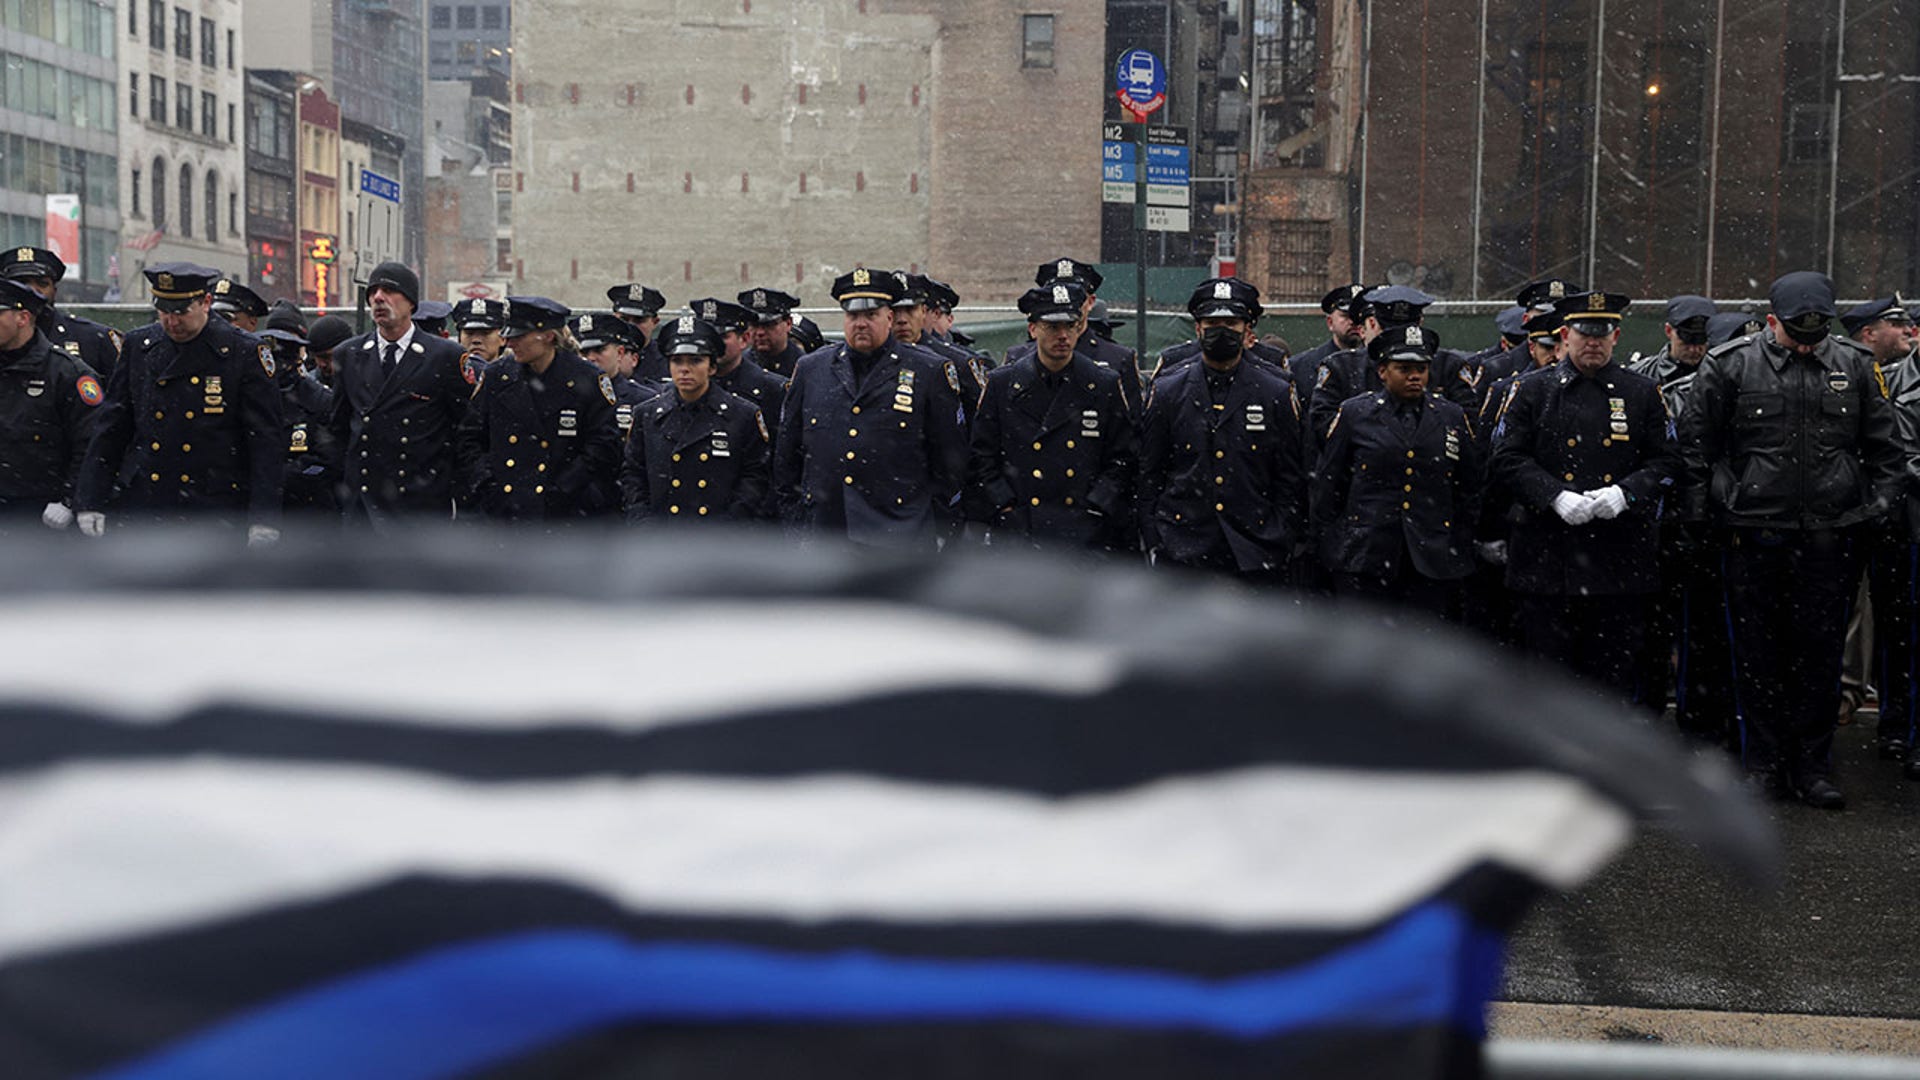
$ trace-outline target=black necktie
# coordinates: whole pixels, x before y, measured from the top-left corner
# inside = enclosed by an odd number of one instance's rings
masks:
[[[384,350],[384,356],[382,364],[383,378],[391,378],[397,365],[398,351],[399,347],[397,343],[387,343]]]

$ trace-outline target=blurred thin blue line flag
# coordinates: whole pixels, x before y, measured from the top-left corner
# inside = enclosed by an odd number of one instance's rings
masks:
[[[9,1078],[843,1077],[1477,1076],[1485,1001],[1498,989],[1504,936],[1534,897],[1586,879],[1628,840],[1634,817],[1656,815],[1757,880],[1773,872],[1771,839],[1728,781],[1572,687],[1457,640],[1138,572],[1023,556],[921,558],[792,548],[775,539],[507,538],[468,532],[287,548],[239,561],[192,536],[6,552],[0,583],[0,1059]]]

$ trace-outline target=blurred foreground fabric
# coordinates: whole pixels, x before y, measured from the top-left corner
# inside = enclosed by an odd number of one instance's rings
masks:
[[[1577,886],[1652,816],[1758,882],[1773,872],[1771,840],[1727,776],[1554,677],[1456,638],[1139,570],[998,553],[932,557],[791,547],[776,537],[492,536],[470,530],[234,552],[192,533],[101,545],[10,546],[0,556],[0,1067],[7,1078],[845,1077],[1476,1077],[1485,1003],[1498,988],[1504,935],[1542,891]]]

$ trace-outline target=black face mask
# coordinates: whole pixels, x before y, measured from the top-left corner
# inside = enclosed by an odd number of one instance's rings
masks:
[[[1239,331],[1226,327],[1211,327],[1203,332],[1200,339],[1203,353],[1206,359],[1219,363],[1234,359],[1241,353],[1245,336]]]

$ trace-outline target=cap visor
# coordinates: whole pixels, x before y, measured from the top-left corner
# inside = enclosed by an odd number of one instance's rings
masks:
[[[1805,345],[1816,345],[1828,336],[1828,327],[1823,326],[1815,330],[1804,330],[1789,326],[1785,326],[1789,338],[1798,343]]]
[[[1230,305],[1213,305],[1203,307],[1194,312],[1193,318],[1197,319],[1206,318],[1222,318],[1220,317],[1243,319],[1248,318],[1248,313],[1243,309]]]
[[[152,305],[159,311],[169,313],[178,313],[186,311],[191,307],[193,302],[192,298],[182,299],[169,299],[155,298]]]
[[[840,302],[844,312],[863,312],[890,306],[887,300],[869,297],[851,297]]]
[[[1585,336],[1594,337],[1606,336],[1619,328],[1619,323],[1613,320],[1595,319],[1576,319],[1567,321],[1562,324],[1572,330]]]

